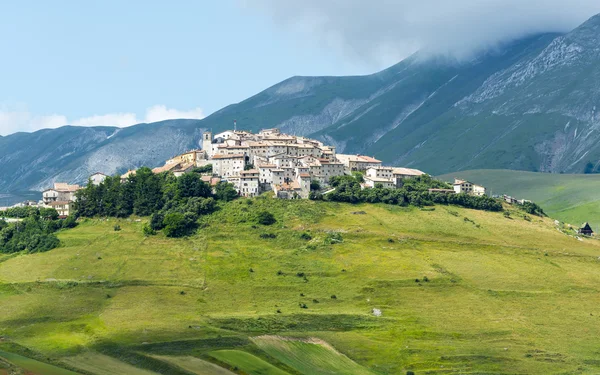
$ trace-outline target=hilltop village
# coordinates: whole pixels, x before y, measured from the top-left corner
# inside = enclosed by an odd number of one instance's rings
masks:
[[[388,188],[401,188],[405,180],[426,174],[422,171],[409,168],[384,166],[381,161],[371,156],[337,153],[335,147],[313,139],[281,133],[278,128],[261,130],[257,135],[247,131],[230,130],[215,134],[204,131],[202,139],[202,149],[191,150],[167,160],[164,165],[153,169],[154,174],[169,172],[178,177],[199,168],[206,169],[201,178],[213,187],[222,182],[231,183],[240,196],[253,197],[271,191],[279,199],[306,199],[315,187],[325,194],[332,190],[329,184],[331,177],[350,175],[357,172],[362,174],[361,188],[373,188],[377,186]],[[43,192],[43,199],[39,202],[26,202],[19,204],[55,208],[61,217],[70,216],[72,209],[72,204],[76,199],[76,193],[82,186],[58,182]],[[485,187],[463,180],[455,179],[452,189],[430,189],[431,193],[454,194],[465,194],[477,196],[487,195]],[[108,176],[98,171],[89,177],[89,182],[98,186]],[[123,182],[137,170],[129,170],[120,177]],[[506,197],[507,201],[514,198]]]

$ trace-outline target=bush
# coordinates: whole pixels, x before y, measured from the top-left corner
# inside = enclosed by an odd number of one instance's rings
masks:
[[[177,212],[166,214],[163,223],[164,227],[163,231],[167,237],[182,237],[188,235],[192,232],[197,228],[196,219],[197,219],[195,215],[191,213],[187,212],[184,214]]]
[[[324,241],[326,245],[327,244],[335,244],[342,243],[343,241],[342,235],[338,232],[329,232],[331,233],[327,233],[327,235]]]
[[[267,211],[262,211],[257,214],[256,220],[258,224],[265,225],[270,225],[275,224],[276,220],[273,214]]]
[[[163,213],[159,212],[152,214],[149,225],[151,229],[155,231],[164,229],[164,224],[163,224],[165,217]]]
[[[155,235],[156,233],[156,231],[149,225],[151,224],[145,223],[143,226],[142,230],[144,235],[147,236]]]
[[[114,224],[113,230],[116,231],[121,231],[121,229],[120,225],[116,224],[115,226]]]
[[[312,239],[312,237],[309,233],[305,232],[304,232],[300,235],[300,239],[306,240],[308,241]]]
[[[260,238],[265,239],[274,239],[278,236],[276,234],[268,233],[262,233],[264,234],[260,234]]]
[[[62,221],[62,227],[65,228],[73,228],[77,226],[77,224],[76,220],[74,216],[68,216],[67,218]]]

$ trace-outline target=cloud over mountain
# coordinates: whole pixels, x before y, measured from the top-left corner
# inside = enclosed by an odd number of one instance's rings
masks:
[[[467,58],[475,51],[495,46],[537,32],[568,31],[600,11],[600,3],[596,0],[398,0],[310,0],[296,1],[264,0],[247,0],[245,4],[265,11],[283,26],[308,34],[318,42],[336,49],[352,58],[364,59],[368,62],[383,66],[393,64],[418,49],[423,49],[436,53],[450,54],[458,58]]]

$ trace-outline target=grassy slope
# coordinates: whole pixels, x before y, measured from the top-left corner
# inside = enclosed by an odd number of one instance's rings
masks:
[[[451,182],[454,177],[465,178],[484,185],[495,194],[506,194],[521,198],[533,200],[542,206],[547,213],[556,218],[574,225],[578,225],[588,220],[594,229],[600,229],[600,185],[600,175],[568,174],[553,174],[506,170],[474,170],[451,173],[440,177]]]
[[[141,234],[142,222],[120,220],[121,232],[113,232],[114,221],[89,220],[73,230],[59,233],[64,246],[46,253],[3,258],[0,262],[0,335],[54,358],[72,358],[92,350],[158,373],[190,374],[153,356],[193,356],[214,362],[214,353],[225,349],[249,353],[292,375],[303,373],[257,347],[249,338],[268,334],[290,337],[323,339],[356,363],[378,374],[401,374],[410,368],[418,373],[564,373],[600,371],[594,337],[600,336],[600,244],[595,240],[579,241],[557,231],[550,219],[527,221],[516,211],[509,220],[501,214],[438,206],[432,211],[377,205],[353,205],[304,201],[289,202],[261,199],[235,201],[205,220],[207,225],[193,238],[175,240],[157,236],[145,239]],[[279,222],[271,227],[253,228],[252,215],[263,208],[274,212]],[[343,244],[325,245],[326,231],[342,231]],[[259,233],[277,233],[277,239],[260,239]],[[374,307],[383,310],[383,317],[375,318],[370,313]],[[299,238],[307,230],[314,237],[310,242]]]

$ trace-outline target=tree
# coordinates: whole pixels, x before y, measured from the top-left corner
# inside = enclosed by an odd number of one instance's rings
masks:
[[[355,178],[358,183],[364,183],[364,177],[363,173],[358,171],[353,171],[355,172],[352,172],[353,177]]]
[[[209,185],[203,181],[199,175],[195,173],[185,173],[177,179],[176,188],[176,195],[178,199],[188,198],[193,197],[210,197],[211,193],[211,190]]]
[[[311,180],[310,185],[310,190],[313,191],[319,191],[321,188],[320,182],[317,180]]]
[[[187,212],[184,214],[177,212],[166,214],[163,222],[164,226],[164,232],[167,237],[181,237],[185,236],[189,234],[195,230],[197,226],[196,221],[197,218],[191,213]]]
[[[267,211],[262,211],[257,214],[257,219],[256,217],[257,223],[258,223],[262,225],[270,225],[275,224],[276,220],[273,214]]]
[[[192,171],[193,173],[204,174],[212,174],[213,170],[213,168],[212,164],[208,164],[203,166],[194,168]]]
[[[238,196],[238,194],[233,185],[234,184],[222,182],[218,184],[217,183],[215,195],[216,199],[221,200],[227,202],[236,199]]]
[[[160,178],[156,175],[147,167],[144,167],[137,170],[135,176],[132,176],[135,182],[135,186],[133,208],[133,213],[140,216],[147,216],[160,209],[163,204],[161,184]]]

